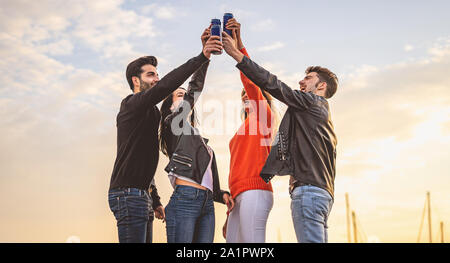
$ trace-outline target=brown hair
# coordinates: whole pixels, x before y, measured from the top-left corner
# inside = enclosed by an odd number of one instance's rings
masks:
[[[316,72],[318,75],[319,80],[322,82],[326,82],[327,86],[325,94],[325,98],[329,99],[330,98],[334,95],[337,89],[338,85],[338,79],[336,75],[328,69],[323,67],[317,66],[311,66],[306,69],[305,73],[307,74],[312,72]]]

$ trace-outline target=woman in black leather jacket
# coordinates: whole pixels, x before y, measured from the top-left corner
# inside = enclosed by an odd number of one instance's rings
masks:
[[[178,89],[166,98],[161,106],[162,120],[160,130],[160,142],[162,152],[170,158],[169,163],[165,169],[167,171],[174,190],[169,202],[165,209],[166,219],[167,242],[172,243],[213,243],[215,228],[214,201],[220,202],[227,205],[230,211],[235,204],[228,192],[220,190],[219,180],[214,151],[207,144],[208,140],[200,136],[198,131],[195,127],[195,112],[193,108],[196,99],[203,88],[209,60],[203,64],[194,74],[191,80],[187,91],[182,88]],[[209,40],[210,29],[206,29],[202,36],[203,46],[207,41],[219,41],[213,37]],[[190,121],[187,121],[190,113]]]

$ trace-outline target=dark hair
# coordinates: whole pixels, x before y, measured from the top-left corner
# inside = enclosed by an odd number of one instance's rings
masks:
[[[318,75],[319,80],[322,82],[326,82],[327,86],[325,94],[325,98],[329,99],[330,98],[334,95],[337,89],[338,85],[338,79],[336,75],[328,69],[323,67],[317,66],[311,66],[306,69],[305,73],[307,74],[312,72],[316,72]]]
[[[172,113],[171,109],[170,109],[173,103],[173,93],[165,98],[161,106],[161,119],[159,133],[159,137],[160,149],[162,153],[169,157],[172,157],[171,147],[167,144],[171,142],[169,140],[169,136],[172,132],[171,129],[171,123],[166,124],[166,118]],[[190,123],[192,127],[195,127],[197,122],[195,111],[195,108],[193,108],[192,113],[190,117]]]
[[[142,66],[149,64],[155,66],[153,67],[157,67],[158,61],[157,63],[157,58],[153,56],[145,56],[137,59],[129,63],[126,70],[126,77],[131,90],[133,91],[134,86],[132,81],[132,77],[135,76],[139,78],[140,80],[140,76],[142,73]]]

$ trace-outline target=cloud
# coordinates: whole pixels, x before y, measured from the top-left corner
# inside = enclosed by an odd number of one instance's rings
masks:
[[[104,205],[87,202],[83,197],[78,197],[80,203],[71,203],[76,195],[80,196],[85,191],[93,193],[103,191],[102,187],[108,184],[105,174],[109,174],[114,151],[114,120],[121,99],[128,91],[122,80],[124,72],[99,73],[65,64],[49,56],[48,51],[37,48],[3,32],[0,36],[0,70],[4,73],[0,75],[0,130],[2,135],[0,139],[0,181],[1,197],[14,196],[2,202],[2,207],[10,212],[0,215],[0,221],[9,225],[7,230],[1,229],[3,240],[26,241],[34,238],[43,242],[63,240],[67,233],[67,226],[79,224],[80,210],[91,210],[90,214],[97,218]],[[29,227],[30,221],[22,219],[33,213],[33,225],[38,227]],[[25,202],[29,199],[29,206],[18,208],[16,202]],[[21,194],[16,191],[17,187],[24,189]],[[103,181],[100,187],[96,186],[97,181]],[[84,176],[91,176],[89,180],[83,179]],[[46,223],[41,218],[50,219]],[[79,188],[81,181],[85,186]],[[45,202],[45,206],[37,205]],[[60,191],[65,187],[64,194]]]
[[[119,7],[120,2],[114,2],[117,4],[107,5],[99,5],[94,8],[90,7],[88,3],[91,3],[86,1],[85,7],[88,11],[80,16],[74,26],[73,35],[81,40],[87,45],[96,51],[101,51],[106,47],[119,50],[119,49],[123,48],[123,42],[132,40],[134,38],[149,38],[157,36],[158,33],[153,26],[153,22],[151,18],[139,15],[132,11],[124,10]]]
[[[39,45],[37,48],[40,52],[49,54],[53,56],[64,55],[69,55],[73,53],[74,46],[73,45],[69,40],[65,39],[61,39],[50,43],[46,45]]]
[[[221,4],[219,8],[219,9],[222,14],[227,13],[232,13],[234,17],[239,18],[239,20],[253,18],[257,16],[257,14],[255,11],[251,11],[246,9],[235,8],[237,7],[234,5],[225,4]]]
[[[24,45],[33,46],[50,55],[67,55],[72,54],[74,47],[81,47],[102,53],[107,59],[115,56],[134,55],[133,47],[123,45],[124,41],[153,38],[159,34],[153,26],[152,18],[140,15],[133,11],[126,10],[121,8],[122,0],[97,1],[79,0],[70,0],[62,2],[51,0],[44,0],[39,2],[19,1],[10,1],[2,6],[0,24],[1,31],[10,36],[21,40]],[[121,50],[121,52],[111,52],[111,50]]]
[[[409,52],[413,50],[414,50],[414,46],[413,46],[409,44],[408,44],[404,46],[404,50],[405,52]]]
[[[446,37],[448,38],[440,38],[434,43],[432,47],[428,49],[428,51],[432,56],[431,60],[437,62],[438,62],[447,57],[450,56],[450,37]],[[429,61],[423,61],[426,63]]]
[[[264,52],[271,51],[282,48],[286,45],[278,40],[277,42],[257,48],[257,51],[260,52]]]
[[[154,3],[156,4],[150,4],[143,7],[142,8],[142,13],[149,15],[151,14],[155,16],[156,18],[164,20],[171,20],[178,17],[183,16],[185,16],[185,13],[181,12],[170,5],[165,5],[165,6],[158,4]]]
[[[258,22],[257,22],[251,26],[250,25],[250,29],[253,31],[260,32],[266,32],[275,29],[275,22],[271,19],[270,18],[268,19],[262,20]]]

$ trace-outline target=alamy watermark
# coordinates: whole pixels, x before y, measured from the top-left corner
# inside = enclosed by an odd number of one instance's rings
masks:
[[[170,126],[173,134],[178,136],[182,134],[187,135],[192,135],[192,130],[197,134],[206,134],[214,136],[229,135],[237,134],[238,135],[259,135],[263,137],[261,140],[261,146],[269,146],[276,143],[274,134],[277,124],[275,114],[269,106],[266,100],[248,100],[245,108],[242,100],[228,100],[213,99],[203,100],[199,98],[194,107],[196,116],[200,124],[196,129],[190,129],[189,116],[192,112],[191,106],[187,100],[183,101],[174,112],[177,112],[171,120]],[[200,93],[198,91],[193,98],[197,99]],[[245,119],[244,108],[247,112],[247,119]],[[246,125],[242,125],[245,120]]]

